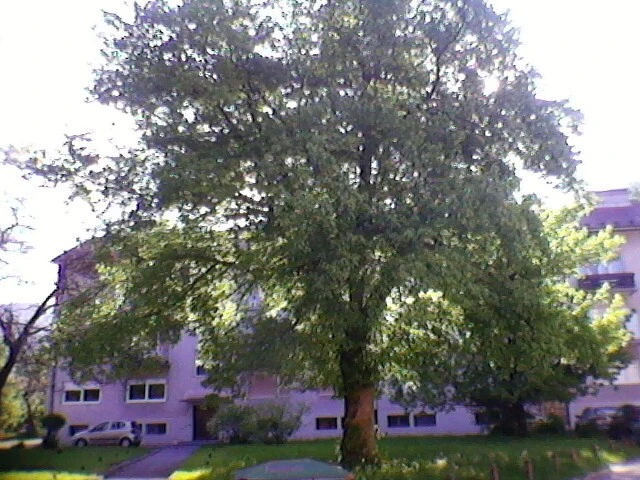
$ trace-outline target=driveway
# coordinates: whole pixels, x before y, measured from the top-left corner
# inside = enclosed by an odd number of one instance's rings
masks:
[[[158,449],[152,453],[132,462],[113,469],[106,474],[104,478],[111,479],[165,479],[173,473],[183,461],[201,447],[197,445],[181,445],[179,446],[169,446]]]
[[[636,480],[640,479],[640,458],[632,461],[620,464],[613,464],[606,470],[591,474],[583,480]]]

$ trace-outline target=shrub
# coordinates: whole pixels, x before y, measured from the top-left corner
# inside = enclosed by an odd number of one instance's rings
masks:
[[[256,429],[256,410],[249,406],[234,404],[230,404],[220,408],[215,417],[211,419],[207,425],[208,431],[217,437],[234,444],[249,443],[251,435]]]
[[[209,423],[207,427],[212,434],[233,444],[250,443],[281,444],[286,442],[293,432],[300,427],[302,415],[305,412],[303,408],[292,409],[289,405],[278,403],[269,403],[255,406],[232,404],[222,406],[217,414]]]
[[[640,421],[640,408],[633,405],[622,405],[619,409],[615,416],[611,421],[607,432],[610,439],[621,440],[632,438],[634,434],[634,424]]]
[[[16,432],[24,421],[26,415],[26,411],[22,393],[18,385],[10,379],[7,383],[0,396],[0,432],[7,433],[12,433]]]
[[[534,428],[534,432],[540,434],[562,434],[566,433],[566,428],[564,419],[558,415],[550,414],[544,421],[538,424]]]
[[[57,436],[58,431],[66,424],[66,418],[62,414],[56,413],[51,413],[44,416],[41,421],[42,425],[47,431],[42,443],[43,448],[59,448],[59,442]]]
[[[489,435],[496,436],[516,436],[518,431],[516,423],[501,420],[496,423],[490,427]]]
[[[601,429],[597,424],[596,420],[590,420],[589,422],[577,424],[574,431],[576,436],[586,438],[601,436],[603,433]]]

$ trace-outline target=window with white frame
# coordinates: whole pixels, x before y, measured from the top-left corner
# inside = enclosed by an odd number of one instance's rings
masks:
[[[427,427],[436,426],[436,414],[432,413],[422,412],[414,414],[413,418],[414,422],[414,427]]]
[[[86,384],[81,386],[68,382],[64,384],[64,388],[62,400],[62,403],[67,404],[76,404],[99,403],[101,398],[101,390],[99,385],[95,384]]]
[[[316,430],[338,430],[338,421],[337,417],[316,417]]]
[[[167,423],[163,422],[158,422],[156,423],[145,423],[145,433],[149,435],[167,435]]]
[[[410,420],[409,415],[405,414],[397,414],[393,415],[387,415],[387,424],[388,428],[393,428],[410,427]]]
[[[162,379],[150,379],[152,380],[138,381],[129,381],[127,384],[126,400],[128,403],[143,402],[162,402],[166,401],[166,381]]]

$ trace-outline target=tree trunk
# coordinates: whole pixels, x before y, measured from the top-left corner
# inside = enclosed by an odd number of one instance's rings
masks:
[[[374,405],[376,392],[374,387],[363,387],[345,393],[345,412],[343,437],[341,443],[342,463],[349,468],[364,464],[369,464],[377,462],[377,446],[374,422]]]
[[[26,407],[27,413],[26,422],[25,420],[26,433],[29,437],[33,437],[37,436],[37,428],[35,423],[34,414],[28,392],[23,392],[23,399]]]
[[[374,415],[376,392],[375,384],[372,380],[373,376],[365,361],[364,348],[357,348],[341,354],[341,370],[344,389],[344,396],[345,414],[343,424],[343,435],[341,443],[342,464],[349,469],[360,465],[376,463],[378,461],[377,446],[374,423]]]
[[[507,406],[505,410],[506,416],[506,421],[508,425],[512,426],[515,435],[522,437],[526,437],[528,434],[527,413],[522,402],[516,402]]]

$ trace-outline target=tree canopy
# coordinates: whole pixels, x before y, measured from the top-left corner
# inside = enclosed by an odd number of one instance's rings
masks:
[[[466,305],[479,300],[492,287],[477,281],[495,267],[502,270],[501,255],[517,259],[520,236],[531,235],[545,249],[532,199],[517,200],[518,168],[555,178],[560,186],[572,189],[577,160],[567,138],[577,127],[579,115],[564,102],[537,98],[534,71],[518,57],[516,31],[482,0],[353,0],[317,2],[302,0],[185,0],[180,6],[161,0],[138,6],[131,22],[110,13],[106,20],[115,30],[105,43],[105,64],[96,71],[94,98],[135,115],[142,133],[141,147],[111,158],[97,157],[81,139],[70,139],[68,155],[61,164],[39,163],[34,169],[57,180],[71,180],[90,199],[116,204],[127,212],[118,228],[112,227],[110,260],[101,272],[108,287],[98,302],[79,305],[92,316],[69,315],[66,328],[74,331],[69,348],[85,337],[108,339],[93,359],[114,360],[112,341],[147,345],[160,334],[172,339],[185,327],[199,332],[215,385],[233,384],[245,372],[258,367],[309,385],[333,385],[346,401],[342,458],[348,466],[376,459],[372,404],[380,381],[403,365],[389,333],[403,312],[392,307],[394,300],[436,291],[448,303]],[[512,273],[527,278],[529,265],[515,264]],[[74,329],[74,322],[93,321],[91,328]],[[446,330],[449,318],[438,318],[434,325]],[[263,300],[257,309],[248,300],[254,295]],[[109,337],[98,334],[111,328]]]
[[[622,297],[613,295],[607,286],[591,293],[580,290],[575,283],[577,267],[613,258],[621,239],[606,230],[593,235],[578,224],[585,211],[574,206],[557,212],[543,212],[542,217],[547,248],[542,252],[533,242],[519,244],[516,258],[503,251],[494,262],[487,264],[485,274],[475,280],[485,286],[486,292],[471,305],[457,304],[444,311],[451,319],[445,327],[429,328],[429,339],[400,354],[412,359],[410,372],[395,383],[395,399],[408,406],[465,404],[488,408],[500,413],[500,427],[504,432],[527,435],[526,406],[547,401],[569,401],[581,394],[594,393],[600,386],[612,382],[629,361],[625,347],[631,335],[624,327],[626,311]],[[414,309],[414,323],[430,317],[428,309],[443,308],[442,299],[423,298],[413,300],[408,308]],[[403,336],[414,325],[409,321],[399,332]]]

